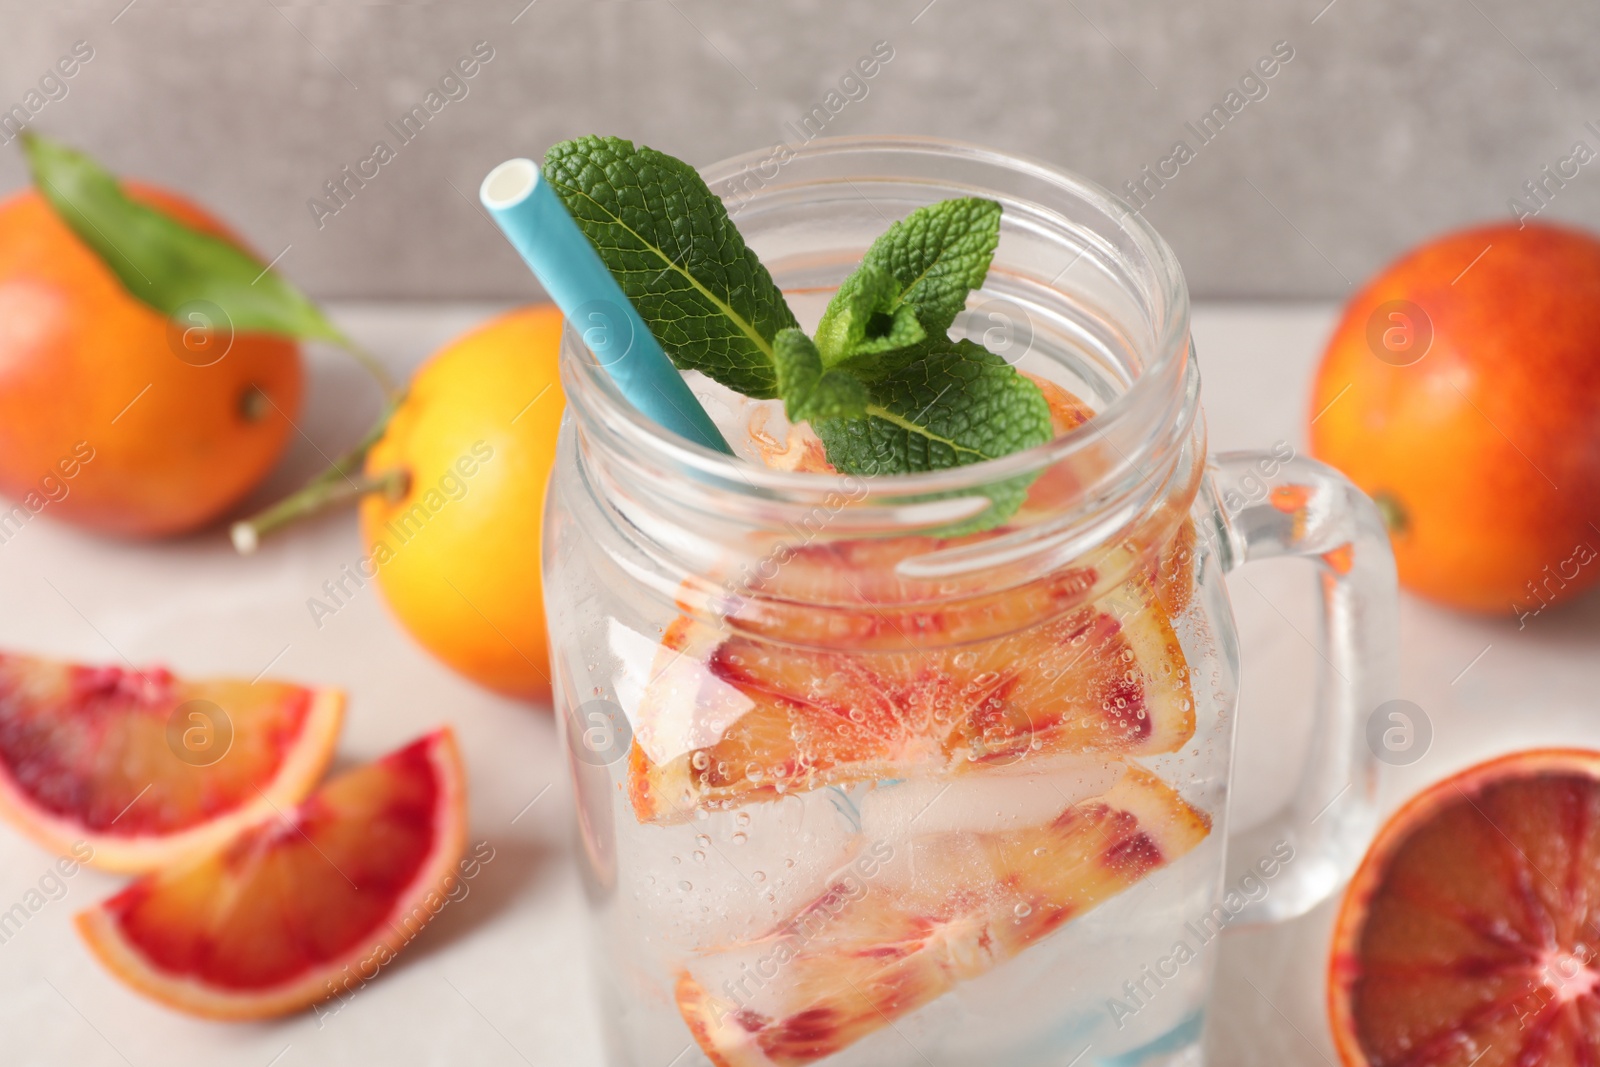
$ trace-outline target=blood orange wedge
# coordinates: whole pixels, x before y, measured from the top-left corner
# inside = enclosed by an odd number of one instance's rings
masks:
[[[251,828],[217,851],[143,878],[77,918],[78,927],[96,956],[116,975],[140,992],[185,1012],[221,1019],[251,1019],[280,1015],[359,988],[378,973],[444,905],[455,881],[466,835],[465,781],[453,735],[447,728],[331,780],[286,816]]]
[[[954,645],[933,641],[927,649],[871,650],[870,628],[888,617],[874,600],[856,601],[858,652],[834,647],[794,647],[680,618],[668,631],[643,698],[630,762],[630,797],[641,822],[674,822],[702,809],[730,807],[833,784],[956,773],[1060,753],[1146,754],[1176,751],[1193,735],[1194,710],[1185,655],[1162,607],[1141,583],[1129,582],[1102,599],[997,638]],[[839,563],[823,581],[847,581],[854,569],[862,583],[889,581],[845,556],[839,546],[819,546]],[[953,626],[937,610],[925,613],[921,630],[946,637]],[[1036,611],[1037,605],[1019,595],[992,607]]]
[[[1349,1067],[1589,1067],[1600,1062],[1600,751],[1542,750],[1504,756],[1440,782],[1407,803],[1380,832],[1347,893],[1335,928],[1329,980],[1330,1019],[1340,1054]]]
[[[1105,794],[1069,805],[1045,825],[995,832],[941,832],[874,846],[873,863],[856,862],[817,899],[760,939],[703,954],[677,978],[678,1007],[699,1045],[717,1067],[795,1067],[828,1057],[1010,959],[1067,923],[1191,850],[1209,833],[1209,821],[1155,776],[1131,766]]]
[[[301,800],[323,774],[336,742],[343,715],[342,693],[270,681],[184,681],[163,668],[90,667],[0,652],[0,813],[46,846],[62,853],[92,851],[91,863],[111,870],[142,871],[158,868],[188,854],[214,847],[249,825]]]

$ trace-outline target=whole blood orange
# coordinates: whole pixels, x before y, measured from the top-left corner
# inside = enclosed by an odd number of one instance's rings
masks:
[[[343,693],[271,681],[185,681],[163,668],[90,667],[0,652],[0,814],[50,849],[111,870],[144,872],[216,846],[240,830],[300,801],[315,785],[330,759],[343,718]]]
[[[445,728],[391,754],[332,779],[297,808],[245,832],[215,852],[148,876],[77,917],[78,928],[97,957],[132,988],[180,1010],[213,1018],[246,1019],[279,1015],[334,997],[351,996],[375,976],[442,908],[467,867],[459,868],[466,835],[465,782],[452,732]]]
[[[374,478],[401,472],[406,491],[400,496],[371,493],[361,503],[362,536],[368,553],[361,566],[375,575],[391,609],[416,641],[455,670],[489,688],[517,697],[539,697],[549,693],[549,666],[540,569],[543,504],[563,408],[563,396],[556,371],[563,318],[553,306],[535,306],[509,312],[445,346],[415,374],[405,398],[367,458],[366,472]]]
[[[1485,763],[1436,784],[1406,804],[1380,832],[1345,896],[1335,930],[1329,978],[1330,1019],[1336,1043],[1347,1067],[1534,1067],[1569,1067],[1600,1062],[1600,751],[1542,750],[1517,753]]]
[[[39,194],[30,190],[0,204],[0,492],[15,504],[0,511],[0,540],[40,513],[108,533],[135,537],[184,533],[216,517],[251,490],[274,464],[287,442],[302,399],[302,370],[296,343],[255,333],[235,335],[221,358],[191,351],[169,334],[173,323],[129,294],[102,261],[70,231]],[[166,212],[193,228],[234,240],[222,225],[202,209],[172,193],[130,182],[123,186],[132,199]],[[218,331],[212,344],[225,345],[228,331]]]
[[[1600,311],[1600,238],[1575,230],[1532,223],[1488,226],[1447,235],[1412,251],[1374,277],[1346,308],[1317,373],[1310,408],[1311,449],[1375,498],[1389,521],[1401,582],[1423,595],[1457,607],[1527,616],[1594,585],[1600,574]]]

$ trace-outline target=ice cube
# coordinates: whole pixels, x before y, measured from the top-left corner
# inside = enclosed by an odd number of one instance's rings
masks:
[[[1105,793],[1119,781],[1126,768],[1119,762],[1072,756],[1027,761],[1008,767],[974,771],[943,780],[925,779],[878,785],[862,798],[860,806],[862,833],[870,839],[893,839],[946,832],[1006,830],[1046,824],[1071,805]]]
[[[631,862],[622,876],[641,930],[666,939],[679,948],[689,951],[756,938],[825,890],[831,877],[864,847],[865,842],[833,790],[818,790],[727,811],[709,812],[705,818],[670,826],[636,824],[626,817],[621,832],[628,837],[619,852]]]

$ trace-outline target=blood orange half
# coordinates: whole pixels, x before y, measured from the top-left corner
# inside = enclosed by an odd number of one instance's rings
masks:
[[[819,897],[762,938],[703,954],[676,982],[679,1010],[703,1050],[717,1067],[799,1067],[832,1055],[1022,952],[1075,918],[1194,848],[1209,833],[1209,820],[1153,775],[1131,766],[1105,794],[1069,805],[1047,824],[1014,830],[941,832],[900,840],[871,869],[855,865]]]
[[[183,680],[163,668],[90,667],[0,652],[0,813],[42,844],[63,854],[91,855],[87,862],[112,870],[147,871],[220,844],[245,827],[299,802],[314,786],[327,766],[342,722],[344,699],[341,692],[270,681]]]
[[[1352,1067],[1587,1067],[1600,1063],[1600,751],[1538,750],[1504,756],[1440,782],[1407,803],[1380,832],[1345,897],[1335,929],[1329,979],[1329,1008],[1333,1033],[1344,1063]]]
[[[453,735],[447,727],[380,759],[332,779],[285,817],[250,828],[220,850],[143,878],[77,918],[77,926],[97,958],[133,988],[176,1009],[217,1019],[250,1019],[279,1015],[337,996],[350,994],[376,975],[444,905],[454,884],[466,837],[465,781]]]

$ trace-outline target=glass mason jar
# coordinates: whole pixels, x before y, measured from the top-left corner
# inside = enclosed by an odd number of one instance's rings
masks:
[[[869,479],[794,469],[808,447],[773,410],[690,376],[742,459],[713,454],[651,425],[622,399],[573,328],[561,356],[568,407],[547,508],[544,568],[557,706],[570,758],[609,1062],[617,1067],[826,1063],[835,1067],[1196,1064],[1221,928],[1303,914],[1349,875],[1372,828],[1376,759],[1363,727],[1396,684],[1395,566],[1373,505],[1339,473],[1285,450],[1207,457],[1185,282],[1171,251],[1141,217],[1094,184],[1034,162],[947,141],[821,138],[800,148],[733,158],[706,176],[807,327],[887,222],[938,199],[979,194],[1003,203],[1002,239],[986,284],[954,326],[1046,383],[1059,435],[1029,451],[942,472]],[[1306,556],[1320,571],[1326,629],[1310,753],[1291,804],[1266,825],[1226,842],[1239,657],[1223,574],[1252,558]],[[1029,485],[1023,507],[997,529],[960,532],[999,485]]]

